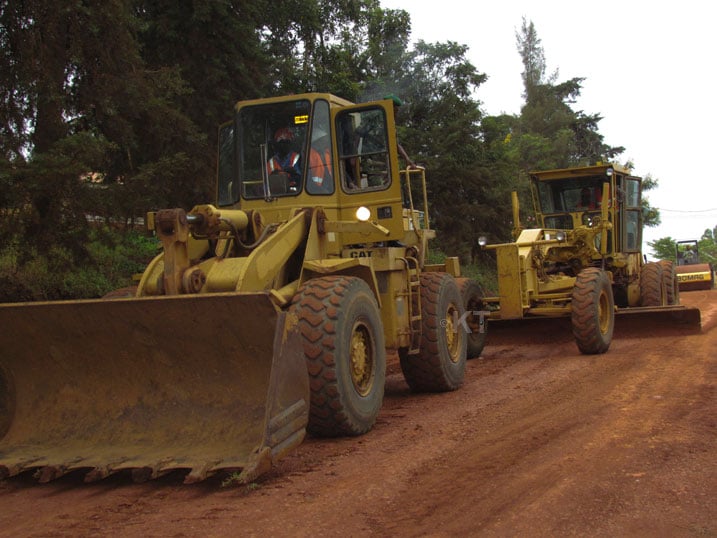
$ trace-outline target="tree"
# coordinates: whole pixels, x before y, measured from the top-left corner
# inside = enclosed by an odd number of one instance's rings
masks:
[[[712,229],[706,229],[698,242],[699,253],[701,261],[715,265],[717,265],[717,225]]]
[[[140,45],[136,38],[138,23],[131,0],[112,0],[104,3],[87,6],[73,2],[2,2],[1,40],[9,45],[3,58],[5,63],[0,85],[4,96],[4,112],[11,121],[6,128],[11,134],[2,152],[9,158],[2,170],[3,182],[17,186],[16,201],[25,213],[16,231],[25,239],[44,249],[58,241],[72,247],[80,255],[86,214],[104,210],[109,214],[116,214],[116,208],[124,209],[131,216],[142,215],[149,207],[183,204],[205,188],[197,188],[197,176],[201,177],[201,160],[208,161],[202,135],[177,105],[178,97],[189,91],[175,68],[148,69],[142,59]],[[90,186],[105,186],[100,198],[98,189]],[[24,117],[22,124],[11,118]]]
[[[262,0],[233,0],[222,2],[211,0],[176,1],[171,0],[138,1],[138,17],[141,25],[138,37],[145,65],[152,70],[173,70],[186,87],[176,97],[176,104],[208,140],[202,152],[208,169],[214,166],[217,127],[230,118],[233,105],[237,100],[253,98],[266,93],[272,88],[271,58],[267,53],[258,30],[264,23],[263,10],[268,9],[270,3]]]
[[[478,248],[477,239],[490,221],[494,205],[487,195],[490,183],[484,163],[480,135],[480,123],[482,116],[478,102],[473,97],[475,89],[487,79],[466,58],[467,48],[454,42],[430,44],[419,40],[407,61],[407,70],[400,84],[408,105],[401,108],[399,120],[399,138],[416,162],[424,164],[427,169],[427,180],[435,226],[438,230],[441,243],[446,250],[462,254],[465,260],[476,256]]]
[[[643,193],[642,198],[642,202],[643,224],[648,227],[657,227],[661,222],[661,216],[658,208],[655,208],[650,205],[648,196],[647,198],[644,193],[658,188],[659,184],[659,180],[651,176],[651,174],[647,174],[642,180],[642,189]],[[633,166],[629,162],[628,166]]]
[[[598,161],[611,161],[625,150],[621,147],[612,147],[604,144],[603,137],[598,130],[598,123],[602,118],[596,114],[588,115],[581,111],[573,111],[572,106],[580,95],[584,78],[577,77],[557,84],[558,72],[547,76],[544,52],[534,24],[524,18],[520,32],[516,33],[518,49],[524,66],[523,77],[525,104],[522,109],[520,119],[511,141],[516,145],[519,160],[524,169],[550,169],[593,164]]]
[[[656,259],[665,260],[669,260],[676,261],[676,241],[670,236],[658,239],[652,242],[648,242],[648,246],[652,249],[652,257]]]

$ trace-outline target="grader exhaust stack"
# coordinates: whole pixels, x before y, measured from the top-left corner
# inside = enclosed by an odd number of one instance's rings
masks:
[[[34,468],[43,483],[77,469],[87,470],[86,480],[91,481],[130,468],[136,481],[155,477],[174,469],[187,469],[186,483],[201,480],[221,469],[242,469],[241,480],[249,480],[267,469],[271,462],[302,441],[308,416],[308,385],[295,316],[277,310],[264,293],[90,301],[0,305],[0,348],[3,354],[0,369],[0,475],[7,477]]]

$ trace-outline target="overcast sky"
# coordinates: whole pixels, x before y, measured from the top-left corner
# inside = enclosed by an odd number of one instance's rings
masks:
[[[579,76],[585,78],[581,97],[572,109],[603,116],[598,128],[607,144],[627,148],[618,162],[633,161],[635,174],[659,179],[659,188],[648,193],[650,204],[661,209],[662,223],[658,228],[645,228],[645,253],[650,256],[651,251],[646,242],[668,236],[678,240],[699,238],[705,229],[717,226],[717,123],[716,31],[713,17],[717,4],[706,0],[684,0],[680,2],[645,2],[632,0],[591,2],[555,0],[508,0],[486,3],[470,3],[465,0],[381,0],[382,8],[405,9],[411,15],[413,40],[432,42],[454,41],[469,46],[468,58],[478,71],[486,74],[489,80],[478,88],[476,96],[487,115],[518,114],[522,103],[522,63],[516,47],[516,33],[521,27],[523,17],[533,22],[544,49],[548,75],[558,69],[558,82]]]

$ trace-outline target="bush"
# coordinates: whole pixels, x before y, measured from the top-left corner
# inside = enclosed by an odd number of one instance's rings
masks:
[[[135,231],[118,232],[114,230],[98,228],[91,231],[89,242],[85,245],[88,257],[77,259],[69,249],[59,246],[52,246],[48,252],[41,253],[34,249],[27,253],[17,238],[0,249],[0,302],[13,302],[70,299],[97,298],[112,290],[130,285],[134,274],[143,271],[145,266],[157,254],[158,242]]]
[[[474,264],[465,264],[461,260],[461,275],[472,279],[479,283],[486,295],[493,295],[497,289],[497,274],[495,264],[491,257],[486,257],[485,261],[482,260]],[[429,249],[426,261],[427,264],[440,264],[444,263],[447,256],[444,252],[436,249]]]

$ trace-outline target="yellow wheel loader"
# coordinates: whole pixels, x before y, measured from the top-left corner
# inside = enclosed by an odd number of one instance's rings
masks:
[[[198,481],[218,472],[240,471],[239,480],[250,481],[303,441],[306,430],[320,436],[359,435],[371,430],[383,402],[387,350],[397,352],[406,381],[414,391],[451,391],[462,385],[469,340],[463,326],[480,326],[479,319],[465,314],[465,304],[477,305],[476,288],[461,276],[457,257],[435,266],[426,264],[427,243],[436,233],[430,229],[424,170],[399,170],[392,101],[384,100],[356,105],[329,94],[306,94],[237,103],[232,121],[220,127],[216,203],[190,209],[165,209],[148,214],[147,223],[162,243],[163,251],[148,265],[130,299],[124,289],[102,300],[0,305],[0,324],[3,328],[0,364],[0,476],[7,477],[32,469],[43,483],[82,468],[91,481],[125,470],[141,481],[178,469],[186,470],[185,482]],[[471,352],[480,354],[481,338],[471,339]]]
[[[676,255],[677,265],[676,270],[679,287],[679,291],[708,290],[714,288],[714,269],[711,263],[701,262],[697,240],[686,240],[676,242]]]
[[[700,311],[680,306],[676,272],[672,261],[646,262],[642,252],[642,233],[641,178],[631,175],[629,170],[612,163],[586,167],[530,172],[530,184],[538,228],[525,229],[521,226],[517,194],[513,193],[514,242],[490,245],[483,246],[496,252],[499,296],[483,298],[483,305],[492,326],[494,321],[519,320],[531,318],[569,318],[576,343],[582,354],[606,353],[612,341],[616,314],[641,314],[646,322],[663,321],[700,326]]]

